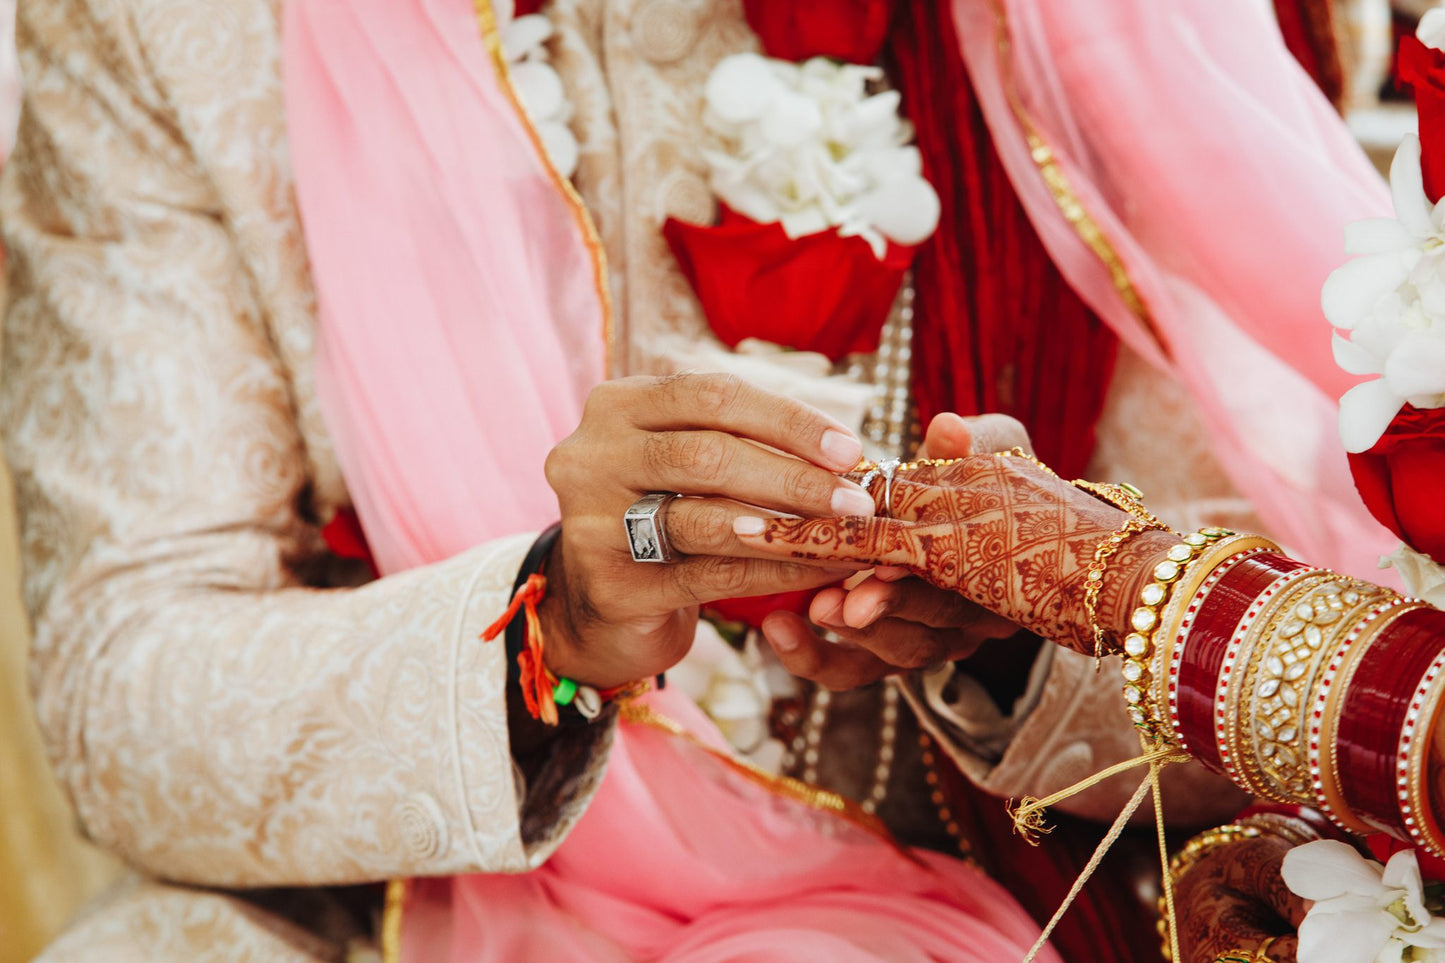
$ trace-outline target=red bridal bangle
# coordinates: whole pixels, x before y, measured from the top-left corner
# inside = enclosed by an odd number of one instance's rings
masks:
[[[1310,567],[1284,556],[1270,553],[1260,553],[1241,559],[1220,577],[1200,603],[1187,635],[1179,644],[1181,653],[1177,696],[1179,732],[1188,751],[1215,772],[1224,772],[1224,763],[1214,734],[1216,695],[1221,687],[1228,684],[1231,668],[1225,664],[1225,656],[1241,622],[1272,583],[1289,574]]]
[[[1408,726],[1411,736],[1419,718],[1427,674],[1434,668],[1438,673],[1445,623],[1440,612],[1428,608],[1408,609],[1380,630],[1359,662],[1343,695],[1336,736],[1337,779],[1345,803],[1355,816],[1387,832],[1400,836],[1411,828],[1405,824],[1408,797],[1401,799],[1396,767]]]

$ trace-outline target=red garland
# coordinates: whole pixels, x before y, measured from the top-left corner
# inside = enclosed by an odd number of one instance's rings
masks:
[[[876,62],[888,32],[895,0],[743,0],[746,20],[760,39],[764,51],[768,56],[789,61],[801,61],[817,56],[824,56],[849,63],[868,65]]]
[[[1419,133],[1422,151],[1422,169],[1425,192],[1433,204],[1445,193],[1445,52],[1425,45],[1412,34],[1401,37],[1398,59],[1398,68],[1401,79],[1412,87],[1419,116]]]
[[[1406,404],[1375,445],[1365,453],[1348,455],[1357,491],[1372,515],[1414,549],[1445,565],[1445,499],[1442,495],[1440,479],[1445,478],[1445,409],[1418,409]]]
[[[820,352],[836,362],[851,353],[876,351],[882,328],[916,249],[890,244],[881,263],[868,243],[858,236],[843,237],[834,229],[790,239],[779,222],[761,224],[721,206],[720,224],[709,228],[669,218],[662,230],[681,268],[698,297],[713,332],[731,348],[747,337],[755,337],[800,350]]]

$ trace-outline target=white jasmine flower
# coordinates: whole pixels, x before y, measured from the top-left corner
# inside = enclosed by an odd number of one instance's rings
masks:
[[[682,661],[668,671],[668,681],[685,693],[710,717],[733,748],[745,756],[759,751],[770,741],[768,719],[773,699],[762,676],[747,659],[724,640],[708,622],[704,621],[699,624],[694,644]]]
[[[913,130],[898,114],[900,96],[895,90],[868,95],[867,84],[882,77],[879,69],[815,58],[798,65],[745,52],[723,59],[710,75],[705,88],[704,125],[717,143],[703,154],[710,167],[712,189],[730,208],[760,223],[779,222],[791,238],[836,227],[845,236],[863,236],[881,259],[888,239],[905,246],[922,242],[937,228],[939,198],[921,174],[921,156],[909,145]]]
[[[1436,6],[1424,13],[1419,22],[1416,34],[1417,38],[1425,45],[1437,49],[1445,50],[1445,7]]]
[[[1346,251],[1358,256],[1332,273],[1322,289],[1322,307],[1329,322],[1350,333],[1348,338],[1335,334],[1335,360],[1350,373],[1381,376],[1350,389],[1341,399],[1340,422],[1341,437],[1350,452],[1362,452],[1372,447],[1405,402],[1424,409],[1445,406],[1445,200],[1432,206],[1424,192],[1418,139],[1412,135],[1403,141],[1392,162],[1390,179],[1395,218],[1371,218],[1346,227]]]
[[[1429,557],[1412,549],[1403,543],[1397,551],[1381,558],[1380,568],[1392,567],[1400,573],[1407,595],[1426,601],[1437,608],[1445,609],[1445,568]]]
[[[1293,893],[1314,902],[1299,928],[1298,963],[1408,963],[1414,961],[1445,961],[1445,920],[1433,917],[1425,906],[1422,879],[1414,850],[1397,852],[1385,866],[1361,856],[1353,847],[1335,840],[1319,840],[1291,849],[1283,861],[1282,878]]]

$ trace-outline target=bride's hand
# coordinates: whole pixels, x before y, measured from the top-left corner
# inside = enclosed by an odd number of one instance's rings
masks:
[[[767,616],[760,628],[788,672],[835,690],[855,688],[904,669],[913,669],[970,656],[986,641],[1011,637],[1019,628],[953,592],[929,585],[904,569],[886,567],[851,578],[844,586],[823,588],[813,599],[806,620],[793,612],[779,611]],[[919,457],[950,458],[974,452],[998,451],[1030,446],[1026,431],[1017,420],[999,414],[966,418],[947,412],[932,419]],[[838,641],[821,639],[812,626],[828,629]]]
[[[1130,519],[1125,513],[1072,486],[1025,458],[1000,455],[969,455],[947,465],[923,467],[893,482],[891,518],[872,517],[819,520],[740,518],[734,524],[742,542],[777,557],[903,566],[939,588],[949,590],[1028,630],[1085,652],[1093,652],[1093,635],[1084,600],[1087,572],[1098,545]],[[1116,637],[1121,634],[1145,559],[1160,556],[1177,539],[1168,533],[1146,532],[1129,539],[1110,562],[1097,607],[1102,626]]]

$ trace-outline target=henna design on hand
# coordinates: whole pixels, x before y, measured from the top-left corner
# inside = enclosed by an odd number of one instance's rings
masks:
[[[1303,917],[1304,903],[1285,886],[1280,871],[1284,856],[1293,844],[1277,836],[1267,835],[1221,845],[1201,858],[1176,884],[1176,904],[1179,908],[1180,944],[1186,963],[1210,963],[1220,955],[1234,949],[1254,950],[1269,939],[1269,957],[1282,963],[1295,960],[1297,940],[1294,931]]]
[[[892,517],[770,521],[764,533],[764,541],[787,548],[798,558],[847,560],[906,566],[937,587],[954,591],[1033,632],[1083,651],[1092,651],[1093,640],[1083,599],[1087,572],[1097,545],[1127,522],[1130,517],[1025,459],[980,454],[900,472],[892,487]],[[1132,572],[1177,540],[1166,535],[1166,544],[1140,536],[1127,543],[1112,563],[1119,572]],[[1123,625],[1131,596],[1126,588],[1102,593],[1098,612],[1111,632]],[[874,481],[872,492],[881,506],[885,481]]]

